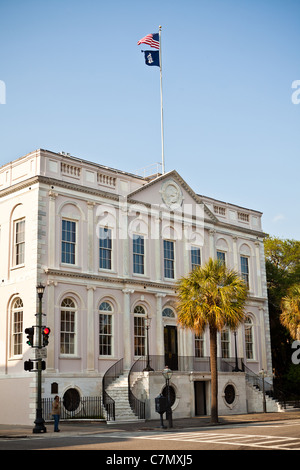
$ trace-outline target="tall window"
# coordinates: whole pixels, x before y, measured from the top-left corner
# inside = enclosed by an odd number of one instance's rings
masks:
[[[112,233],[111,229],[104,227],[100,227],[99,251],[99,268],[102,269],[109,269],[109,271],[112,267]]]
[[[112,355],[112,312],[113,310],[111,304],[105,301],[100,304],[99,311],[100,311],[99,318],[99,355]]]
[[[164,277],[167,278],[174,279],[174,242],[172,241],[164,240]]]
[[[137,274],[144,274],[144,236],[140,235],[137,235],[133,234],[133,272]]]
[[[24,264],[25,258],[25,218],[14,222],[14,231],[15,235],[14,244],[14,265],[17,266],[23,264]]]
[[[241,265],[241,274],[242,278],[248,287],[249,285],[249,272],[248,257],[242,256],[240,257]]]
[[[192,270],[201,265],[201,259],[200,248],[193,246],[191,248],[191,264]]]
[[[217,260],[221,262],[220,263],[224,264],[224,265],[226,264],[225,253],[226,252],[218,251],[217,252]]]
[[[134,312],[134,354],[137,356],[144,356],[145,354],[145,311],[143,307],[139,305],[135,307]]]
[[[228,328],[224,328],[221,332],[221,357],[224,358],[229,358],[230,356],[230,345],[229,330]]]
[[[253,334],[253,323],[251,318],[249,317],[248,316],[244,323],[245,327],[245,346],[246,358],[249,359],[254,359],[254,353]]]
[[[195,334],[195,357],[199,358],[204,357],[204,335],[202,334]]]
[[[74,301],[69,298],[65,298],[61,304],[61,320],[60,343],[60,350],[61,354],[75,354],[75,330],[76,310],[76,306]]]
[[[62,219],[62,248],[61,259],[62,263],[75,264],[76,244],[76,222],[68,220]]]
[[[12,307],[12,347],[11,351],[13,356],[22,355],[23,329],[23,304],[22,299],[18,298],[14,300]]]

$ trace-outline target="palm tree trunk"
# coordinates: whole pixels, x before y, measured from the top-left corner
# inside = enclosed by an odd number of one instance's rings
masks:
[[[218,385],[217,362],[217,331],[214,327],[210,327],[210,354],[211,376],[211,423],[216,424],[218,423]]]

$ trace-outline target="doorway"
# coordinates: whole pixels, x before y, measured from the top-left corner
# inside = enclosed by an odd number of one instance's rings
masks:
[[[166,365],[172,370],[178,370],[178,355],[177,334],[177,330],[176,326],[172,326],[168,325],[164,327],[164,341],[165,361],[165,365]]]
[[[204,381],[196,381],[194,382],[195,402],[195,415],[197,416],[206,415],[206,382]]]

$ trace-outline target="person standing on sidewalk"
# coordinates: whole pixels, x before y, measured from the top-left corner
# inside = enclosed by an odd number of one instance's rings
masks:
[[[52,415],[54,419],[54,432],[58,432],[60,431],[58,427],[60,418],[61,410],[59,399],[59,397],[60,396],[56,395],[52,404]]]

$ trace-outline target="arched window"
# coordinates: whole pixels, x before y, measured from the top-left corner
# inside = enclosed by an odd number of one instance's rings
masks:
[[[11,312],[12,329],[11,356],[17,356],[22,354],[23,347],[22,342],[23,344],[23,303],[20,298],[16,298],[13,302]]]
[[[112,305],[106,301],[102,301],[99,307],[99,355],[102,356],[112,355],[112,350],[113,328],[113,319],[112,315],[113,311]]]
[[[245,329],[245,345],[246,359],[254,359],[254,348],[253,327],[253,323],[252,318],[248,316],[245,321],[244,327]]]
[[[134,309],[134,355],[137,356],[144,356],[145,354],[145,315],[146,313],[144,307],[140,305],[137,305]]]
[[[167,307],[163,309],[162,314],[163,317],[174,318],[175,318],[175,314],[173,310],[171,308]]]
[[[75,302],[70,298],[65,298],[61,304],[61,320],[60,343],[60,354],[66,354],[71,355],[75,354],[75,333],[76,311],[77,311]]]

